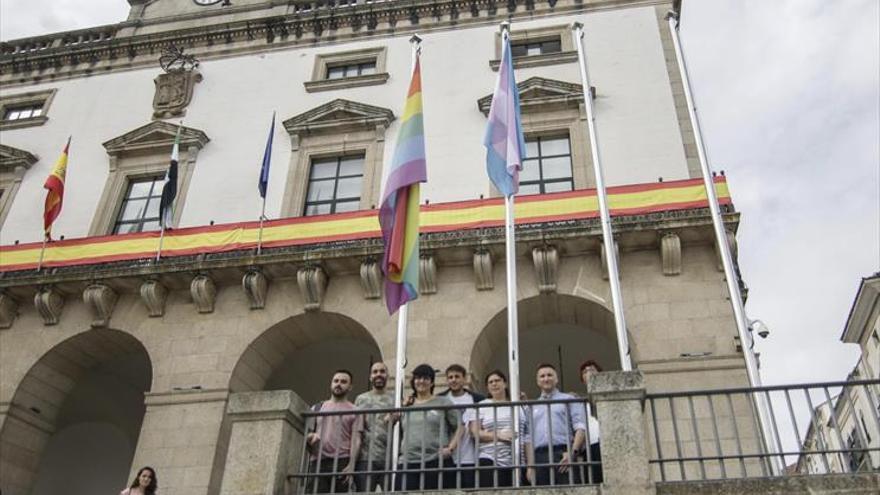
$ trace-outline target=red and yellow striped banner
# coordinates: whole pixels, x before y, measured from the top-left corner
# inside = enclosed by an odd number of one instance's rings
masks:
[[[280,247],[381,237],[376,209],[340,214],[289,218],[264,222],[262,248]],[[159,241],[159,232],[139,233],[64,240],[49,243],[44,254],[43,267],[53,267],[94,264],[156,257]],[[708,205],[702,179],[693,179],[660,183],[612,187],[607,190],[612,216],[636,215],[704,207]],[[255,248],[258,240],[259,221],[176,229],[166,231],[162,251],[163,258],[208,253],[216,253]],[[421,206],[420,231],[426,233],[504,226],[504,198],[493,198]],[[515,217],[517,225],[592,218],[599,216],[597,192],[593,189],[518,197],[515,204]],[[0,272],[37,268],[42,243],[36,242],[20,245],[0,246]],[[720,176],[714,181],[720,204],[729,204],[731,200],[725,179]]]

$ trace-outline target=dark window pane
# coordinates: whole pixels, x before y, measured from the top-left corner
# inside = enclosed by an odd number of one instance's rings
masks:
[[[305,214],[307,216],[315,215],[324,214],[330,213],[331,205],[329,204],[320,204],[316,205],[306,205],[306,209]]]
[[[564,138],[549,138],[541,140],[541,152],[542,156],[565,155],[569,155],[570,153],[568,137]]]
[[[354,178],[339,179],[337,187],[336,199],[360,198],[361,188],[362,177],[352,177]]]
[[[558,40],[554,40],[546,41],[542,43],[542,53],[556,53],[561,52],[561,41],[557,39]]]
[[[523,56],[527,54],[527,44],[513,44],[511,47],[511,55],[514,57],[519,57]]]
[[[359,209],[359,201],[345,201],[336,203],[335,212],[338,213],[356,211]]]
[[[348,156],[340,159],[339,176],[363,175],[364,156]]]
[[[333,158],[328,160],[329,159],[314,160],[312,165],[310,179],[310,180],[334,177],[336,175],[337,163],[337,159]]]
[[[307,202],[321,201],[325,201],[333,199],[334,188],[335,184],[335,180],[321,180],[319,181],[313,181],[309,184],[309,188],[307,196]]]
[[[567,178],[573,177],[572,176],[570,157],[564,156],[565,157],[546,158],[542,160],[542,165],[543,179],[546,180],[550,179]]]

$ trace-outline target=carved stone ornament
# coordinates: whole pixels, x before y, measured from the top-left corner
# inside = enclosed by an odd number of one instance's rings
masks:
[[[18,313],[18,303],[8,295],[4,293],[0,293],[0,329],[7,329],[11,327]]]
[[[680,237],[675,233],[665,233],[661,238],[660,245],[662,271],[664,275],[669,276],[680,275],[682,271],[682,265],[681,242]]]
[[[382,280],[381,270],[378,262],[374,259],[365,259],[360,266],[360,280],[365,299],[377,299],[381,298]]]
[[[213,313],[214,307],[217,292],[215,283],[207,274],[200,274],[193,278],[190,289],[192,299],[199,313]]]
[[[141,298],[148,310],[150,317],[159,317],[164,316],[165,304],[168,293],[166,287],[157,280],[150,279],[143,282],[140,288],[140,292]]]
[[[264,309],[266,304],[266,299],[268,291],[268,279],[259,269],[251,269],[242,277],[242,287],[250,305],[250,309]]]
[[[297,273],[297,281],[303,302],[305,311],[318,311],[321,307],[328,279],[326,274],[322,267],[317,266],[310,266],[299,269]]]
[[[608,268],[606,256],[607,255],[604,243],[604,241],[601,246],[600,255],[600,259],[602,274],[603,279],[608,280],[609,278]],[[616,258],[618,261],[618,267],[619,269],[619,261],[620,257],[619,252],[619,246],[616,240],[614,242],[614,249]],[[622,278],[620,274],[618,270],[618,277]]]
[[[419,294],[437,294],[436,271],[437,270],[434,255],[421,255],[419,261]]]
[[[538,289],[540,293],[553,293],[557,291],[558,271],[559,262],[557,249],[553,246],[542,246],[533,248],[532,255],[536,278],[538,283]]]
[[[479,250],[474,253],[473,263],[474,269],[476,288],[478,291],[494,289],[493,262],[491,252],[487,250]]]
[[[738,248],[735,233],[729,230],[725,229],[726,238],[730,249],[732,259],[735,261],[737,258],[737,250]],[[717,244],[716,242],[715,248],[717,259],[717,269],[722,272],[724,271],[723,260]]]
[[[118,298],[116,291],[107,285],[101,284],[91,284],[83,292],[83,301],[91,310],[93,317],[91,326],[95,328],[107,327],[114,308]]]
[[[178,68],[159,75],[154,79],[155,91],[153,102],[153,119],[162,119],[183,116],[188,105],[191,101],[195,84],[201,81],[204,77],[195,69],[182,69]]]
[[[54,325],[59,322],[64,304],[64,298],[54,287],[46,287],[38,291],[35,296],[34,301],[35,307],[42,318],[45,325]]]

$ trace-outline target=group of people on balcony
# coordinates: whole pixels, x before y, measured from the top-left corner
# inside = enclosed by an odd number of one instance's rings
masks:
[[[306,436],[309,464],[304,487],[306,493],[390,490],[402,491],[465,488],[512,487],[519,478],[520,484],[540,486],[602,482],[598,421],[592,416],[590,404],[574,395],[559,391],[557,370],[552,364],[541,364],[535,369],[540,396],[526,404],[511,404],[506,375],[498,369],[491,372],[484,378],[488,398],[466,387],[467,370],[456,363],[445,369],[447,391],[435,395],[435,369],[425,363],[414,368],[410,382],[411,392],[404,402],[404,408],[395,411],[393,391],[387,389],[388,369],[383,362],[371,365],[370,376],[371,389],[359,395],[353,403],[347,399],[354,380],[351,371],[339,370],[333,374],[329,399],[314,405],[311,410],[318,413],[310,422]],[[602,369],[593,361],[587,361],[580,366],[581,380],[586,383],[590,375]],[[396,465],[392,465],[395,423],[400,425]]]

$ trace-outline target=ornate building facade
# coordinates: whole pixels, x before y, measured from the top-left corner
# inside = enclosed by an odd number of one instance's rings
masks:
[[[577,389],[577,364],[590,357],[609,370],[620,368],[600,229],[572,22],[584,23],[599,139],[611,200],[632,359],[651,392],[747,385],[745,367],[717,255],[690,123],[665,16],[672,2],[648,0],[469,1],[131,0],[130,16],[119,24],[6,42],[0,48],[0,190],[0,455],[0,488],[10,495],[56,493],[74,483],[83,494],[119,490],[141,464],[157,467],[165,495],[233,493],[231,469],[237,454],[231,438],[245,392],[292,390],[305,404],[323,398],[332,369],[352,368],[358,391],[365,389],[369,363],[395,360],[396,317],[389,317],[381,298],[380,243],[375,215],[409,79],[411,35],[420,34],[429,181],[424,187],[420,298],[410,306],[407,363],[465,364],[476,379],[506,363],[503,208],[486,175],[482,136],[499,58],[498,23],[510,20],[529,159],[517,216],[517,276],[524,390],[534,395],[533,368],[539,361],[559,364],[565,389]],[[67,137],[73,134],[63,210],[53,230],[57,238],[41,257],[43,182]],[[181,151],[174,225],[158,262],[158,193],[179,124]],[[264,231],[257,234],[261,207],[256,180],[272,112],[283,122],[276,133]],[[738,220],[723,180],[718,181],[731,243]],[[281,478],[294,469],[291,454],[270,470]]]

